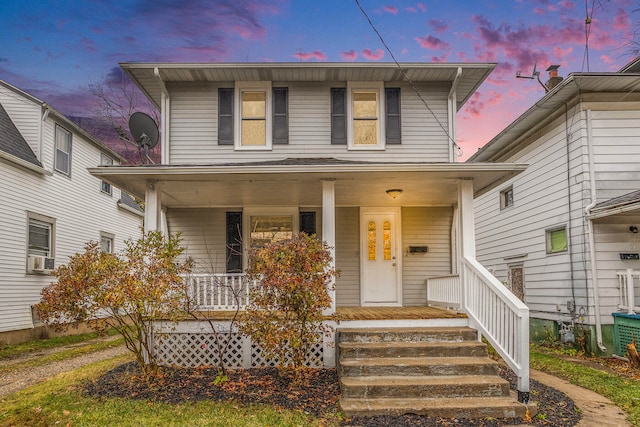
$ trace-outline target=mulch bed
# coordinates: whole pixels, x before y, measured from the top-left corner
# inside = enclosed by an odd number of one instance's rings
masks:
[[[232,401],[244,404],[268,404],[278,408],[298,410],[319,416],[338,412],[339,387],[335,369],[312,370],[306,373],[303,381],[297,386],[288,375],[281,374],[276,368],[262,368],[228,371],[228,381],[215,385],[216,369],[206,367],[193,369],[163,368],[160,375],[148,383],[143,380],[137,367],[133,362],[117,367],[85,385],[84,392],[91,397],[112,397],[147,400],[178,404],[189,401]],[[538,404],[538,415],[528,424],[534,426],[555,426],[572,427],[582,418],[573,401],[563,393],[532,380],[531,385],[531,399]],[[412,415],[398,416],[361,417],[343,420],[341,426],[384,427],[481,426],[488,427],[523,424],[523,419],[445,419]],[[501,368],[501,376],[509,381],[514,390],[516,378],[508,369]]]

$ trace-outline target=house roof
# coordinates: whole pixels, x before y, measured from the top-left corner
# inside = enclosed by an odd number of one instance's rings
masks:
[[[386,82],[410,80],[415,83],[426,82],[436,82],[450,84],[457,80],[456,90],[457,108],[461,107],[495,68],[496,63],[402,63],[398,65],[393,63],[309,63],[293,62],[295,63],[120,63],[122,68],[154,103],[159,107],[165,82],[223,82],[246,81],[305,82],[382,81]],[[459,69],[462,74],[457,78]]]
[[[157,182],[162,193],[162,205],[172,208],[188,207],[272,205],[287,206],[321,206],[322,182],[328,180],[335,181],[337,206],[391,206],[395,202],[386,195],[386,190],[393,188],[403,189],[402,206],[450,206],[457,203],[457,187],[460,180],[473,180],[474,192],[479,195],[525,170],[526,164],[407,163],[350,161],[328,158],[284,159],[277,161],[198,165],[103,166],[89,169],[90,173],[142,199],[148,182]]]
[[[616,214],[640,209],[640,189],[596,204],[590,211],[590,218],[592,219],[610,216]]]
[[[53,117],[68,130],[73,133],[81,135],[92,144],[101,150],[120,161],[124,161],[125,159],[102,142],[69,119],[60,112],[43,101],[32,95],[16,87],[5,81],[0,80],[0,85],[29,100],[36,104],[40,105],[43,111],[48,110],[49,112],[49,116]]]
[[[640,94],[640,58],[616,73],[572,73],[509,125],[466,161],[469,162],[497,162],[504,161],[515,152],[522,149],[527,145],[521,143],[523,138],[541,128],[557,117],[558,112],[563,112],[565,107],[578,95],[585,96],[591,93],[609,93],[621,95],[615,99],[620,101],[635,92]]]
[[[2,105],[0,103],[0,150],[12,156],[41,168],[42,165],[29,145],[17,128]]]

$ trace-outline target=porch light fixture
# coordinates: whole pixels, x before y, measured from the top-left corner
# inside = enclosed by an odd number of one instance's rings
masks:
[[[387,189],[386,192],[388,196],[395,200],[396,199],[402,194],[403,190],[401,189]]]

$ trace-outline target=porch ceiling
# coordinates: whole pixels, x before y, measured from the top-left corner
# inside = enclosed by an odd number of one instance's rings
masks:
[[[481,193],[523,171],[527,165],[503,164],[384,164],[328,165],[255,165],[181,166],[154,165],[150,166],[107,166],[88,169],[92,174],[138,197],[143,198],[148,180],[157,182],[162,195],[162,204],[168,208],[188,207],[291,206],[322,206],[322,180],[335,180],[336,206],[418,206],[451,205],[457,203],[458,181],[462,179],[474,180],[474,192]],[[390,198],[385,191],[389,189],[403,189],[402,195],[396,200]]]

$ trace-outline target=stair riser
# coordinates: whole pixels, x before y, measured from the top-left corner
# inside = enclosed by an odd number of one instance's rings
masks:
[[[477,340],[477,332],[471,330],[434,332],[418,332],[398,330],[399,331],[361,332],[363,331],[353,332],[339,332],[339,342],[431,342],[455,342],[472,341]]]
[[[422,385],[413,384],[409,385],[396,384],[392,385],[372,385],[352,386],[346,387],[341,383],[341,396],[345,398],[366,398],[370,399],[381,398],[455,398],[478,397],[509,397],[509,388],[508,384],[499,383],[493,384],[466,384],[462,383],[454,385],[449,384],[445,385],[434,384]]]
[[[343,360],[353,358],[364,358],[387,357],[397,358],[404,357],[487,357],[487,351],[486,347],[482,345],[467,347],[430,346],[428,347],[393,347],[379,348],[357,347],[340,347],[340,359]]]
[[[456,365],[433,365],[429,366],[409,365],[403,365],[381,366],[377,365],[371,366],[364,365],[358,366],[340,366],[340,375],[353,377],[370,376],[386,376],[390,375],[403,376],[432,376],[455,375],[498,375],[498,370],[496,364],[483,364],[463,365],[460,364]]]
[[[490,406],[475,408],[458,407],[440,408],[428,408],[412,407],[388,409],[382,406],[377,409],[375,403],[371,403],[367,409],[353,409],[343,408],[343,412],[349,417],[380,416],[388,415],[391,416],[398,416],[406,414],[411,414],[444,418],[448,419],[453,418],[463,419],[468,418],[524,418],[528,408],[524,405],[514,405],[509,408],[504,408],[500,407],[496,408]],[[529,415],[536,415],[534,413]]]

